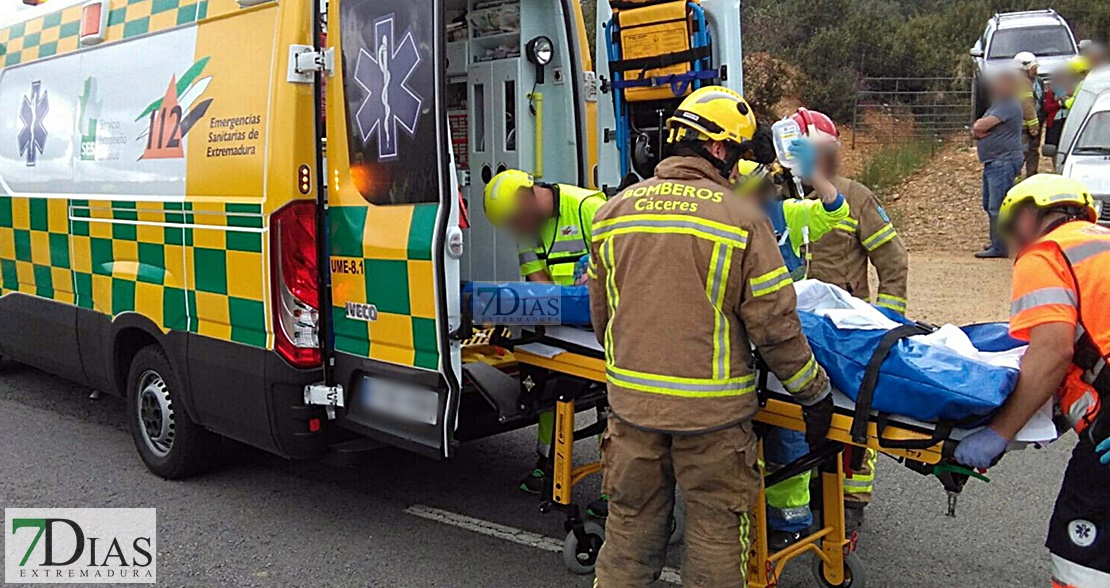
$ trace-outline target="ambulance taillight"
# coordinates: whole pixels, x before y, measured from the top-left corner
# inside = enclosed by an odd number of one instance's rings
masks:
[[[275,350],[292,365],[303,368],[315,367],[322,364],[318,333],[319,315],[319,298],[315,214],[315,203],[311,201],[295,201],[276,212],[272,218],[271,266],[274,273],[272,303],[274,316]]]

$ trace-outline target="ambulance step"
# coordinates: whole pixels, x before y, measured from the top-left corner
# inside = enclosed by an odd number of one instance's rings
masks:
[[[524,415],[526,409],[519,403],[520,393],[520,384],[517,380],[494,367],[484,363],[476,362],[464,366],[463,371],[485,400],[497,410],[499,422],[504,423],[509,422]]]

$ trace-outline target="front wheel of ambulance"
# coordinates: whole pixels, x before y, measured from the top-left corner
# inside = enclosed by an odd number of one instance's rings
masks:
[[[604,540],[605,534],[604,527],[594,521],[588,521],[583,524],[583,532],[585,536],[585,541],[580,541],[573,530],[569,532],[564,542],[563,553],[563,562],[571,572],[582,575],[591,574],[594,570],[599,552]]]
[[[820,585],[830,588],[864,588],[866,584],[866,578],[862,561],[858,555],[853,552],[846,556],[844,560],[844,578],[842,582],[838,584],[834,584],[827,580],[825,576],[825,567],[823,561],[820,557],[813,557],[813,574]]]
[[[183,391],[183,384],[160,347],[152,345],[139,350],[132,361],[127,382],[127,411],[130,430],[141,459],[152,472],[166,479],[180,479],[201,472],[214,462],[220,437],[191,421],[178,402]]]

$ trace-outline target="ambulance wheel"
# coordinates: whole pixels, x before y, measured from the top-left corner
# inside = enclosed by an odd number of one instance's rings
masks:
[[[863,566],[862,561],[856,553],[851,553],[844,559],[844,581],[838,584],[833,584],[826,579],[824,574],[825,568],[823,560],[819,557],[813,557],[814,564],[812,569],[813,574],[820,586],[831,588],[864,588],[866,584],[866,577]]]
[[[160,347],[150,345],[138,351],[132,361],[127,381],[127,411],[130,431],[143,463],[156,475],[169,479],[180,479],[201,472],[214,462],[220,437],[191,421],[179,404],[183,388],[181,381]]]
[[[586,521],[583,526],[588,540],[584,543],[580,543],[574,532],[569,532],[564,542],[563,553],[563,561],[567,568],[573,573],[582,575],[591,574],[594,570],[599,552],[605,536],[604,526],[592,521]]]

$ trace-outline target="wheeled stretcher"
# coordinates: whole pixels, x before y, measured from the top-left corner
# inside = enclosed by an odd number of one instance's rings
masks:
[[[816,554],[814,574],[824,586],[862,586],[862,566],[855,552],[854,534],[846,536],[843,497],[843,475],[845,459],[866,447],[890,455],[920,473],[937,476],[953,501],[970,477],[981,475],[948,462],[956,442],[967,434],[966,430],[873,413],[863,422],[864,438],[859,435],[861,421],[856,418],[854,404],[846,395],[835,393],[837,409],[828,438],[832,443],[765,477],[753,515],[751,556],[749,562],[749,586],[756,588],[776,586],[778,572],[789,562],[806,553]],[[601,470],[598,462],[574,466],[574,441],[591,437],[604,429],[604,420],[581,430],[575,430],[576,404],[579,392],[594,387],[563,387],[556,401],[556,418],[550,500],[545,502],[543,510],[562,510],[566,516],[567,536],[564,547],[564,560],[570,569],[579,573],[590,573],[604,537],[599,525],[584,521],[573,499],[573,487],[588,476]],[[523,380],[543,381],[556,374],[602,385],[605,381],[604,351],[591,332],[574,327],[554,326],[534,328],[511,345]],[[767,551],[765,488],[813,468],[820,469],[820,508],[823,522],[818,530],[782,551],[772,554]],[[755,422],[804,432],[801,408],[767,370],[760,370],[759,389],[761,408],[755,418]]]

